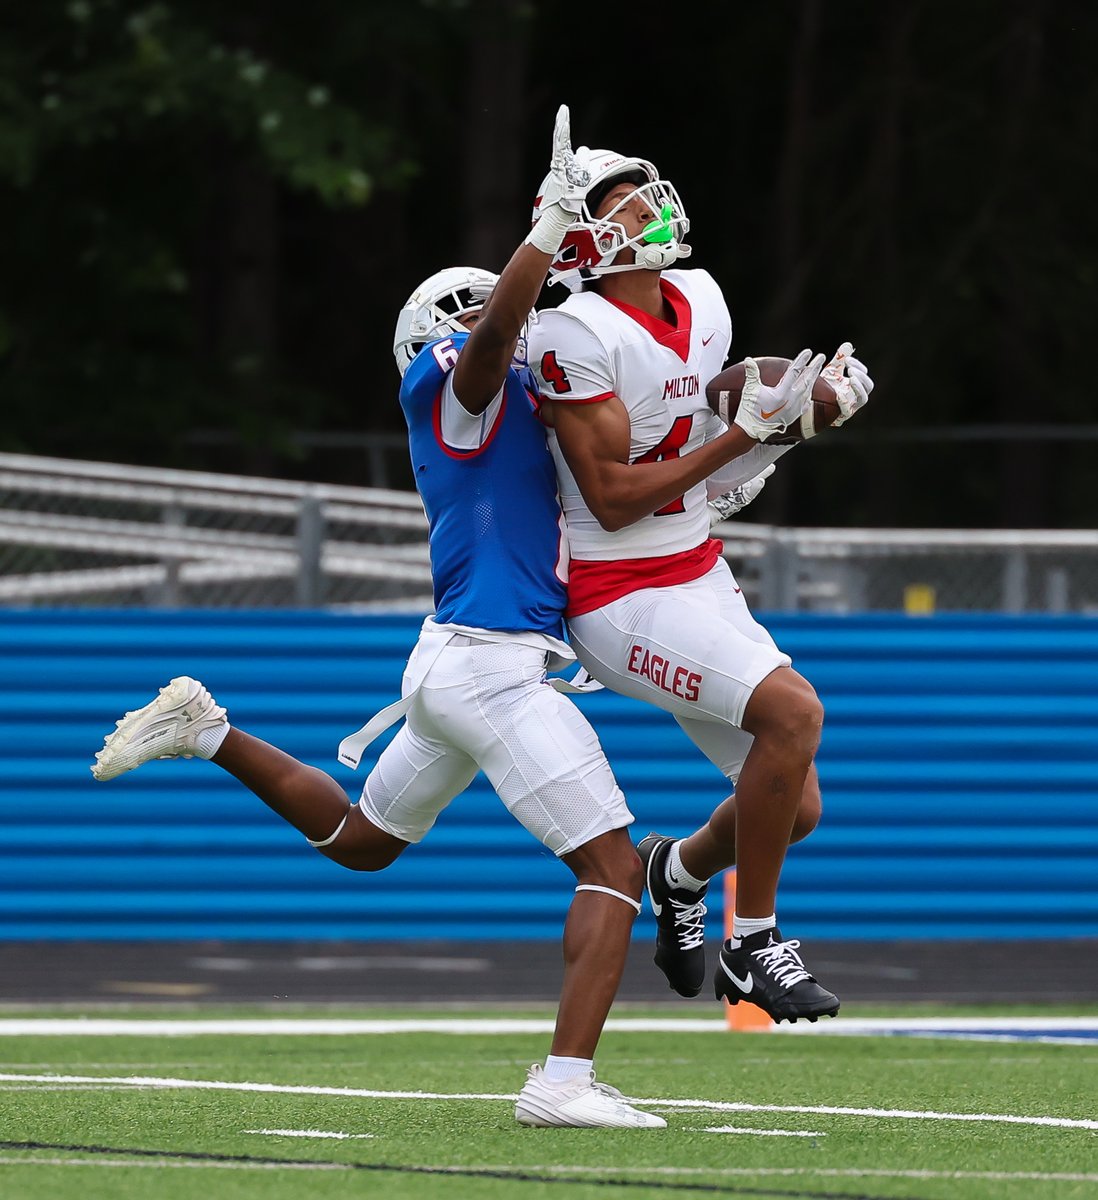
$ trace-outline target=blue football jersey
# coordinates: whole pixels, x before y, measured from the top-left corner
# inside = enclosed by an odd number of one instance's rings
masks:
[[[536,410],[538,391],[532,374],[527,367],[512,367],[507,374],[500,411],[481,448],[466,451],[444,444],[441,412],[444,381],[468,335],[462,332],[425,347],[405,371],[399,398],[408,426],[413,473],[428,516],[436,621],[499,631],[538,632],[563,640],[566,588],[557,573],[562,535],[555,469]]]

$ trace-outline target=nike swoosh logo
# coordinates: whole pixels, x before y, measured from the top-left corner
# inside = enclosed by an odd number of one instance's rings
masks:
[[[786,407],[786,402],[783,402],[783,404],[770,411],[760,410],[760,417],[765,421]]]
[[[719,959],[721,968],[743,994],[749,994],[753,989],[753,978],[749,973],[743,981],[732,971],[727,966],[722,958]]]
[[[649,857],[646,869],[646,880],[652,912],[657,918],[662,912],[662,904],[657,903],[654,896],[651,883],[651,873],[654,856],[654,852]]]
[[[711,333],[707,338],[702,338],[702,343],[703,347],[708,345],[712,340],[715,336],[715,333]]]

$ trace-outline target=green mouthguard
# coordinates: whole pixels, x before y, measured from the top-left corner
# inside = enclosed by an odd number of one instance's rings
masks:
[[[661,210],[660,217],[649,224],[642,232],[643,242],[661,244],[673,240],[672,222],[673,210],[671,204],[665,204]]]

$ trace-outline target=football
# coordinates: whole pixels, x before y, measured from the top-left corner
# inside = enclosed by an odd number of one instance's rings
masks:
[[[841,415],[833,388],[821,376],[813,385],[812,402],[804,416],[780,434],[772,435],[766,439],[767,444],[778,445],[799,443],[832,425]],[[745,377],[744,364],[740,362],[727,368],[709,382],[706,388],[706,396],[709,407],[730,427],[740,402]],[[761,380],[764,385],[773,386],[779,382],[791,360],[780,357],[756,357]]]

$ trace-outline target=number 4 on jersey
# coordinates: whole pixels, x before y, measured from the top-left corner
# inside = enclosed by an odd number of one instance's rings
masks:
[[[693,416],[682,416],[675,419],[669,431],[660,442],[644,454],[633,460],[635,464],[651,463],[679,457],[682,448],[688,440],[693,422]],[[659,516],[685,512],[685,496],[680,496],[652,514]]]
[[[541,374],[544,380],[552,386],[554,393],[560,395],[571,391],[572,387],[565,371],[560,365],[557,360],[555,351],[549,351],[542,355],[540,364]]]

